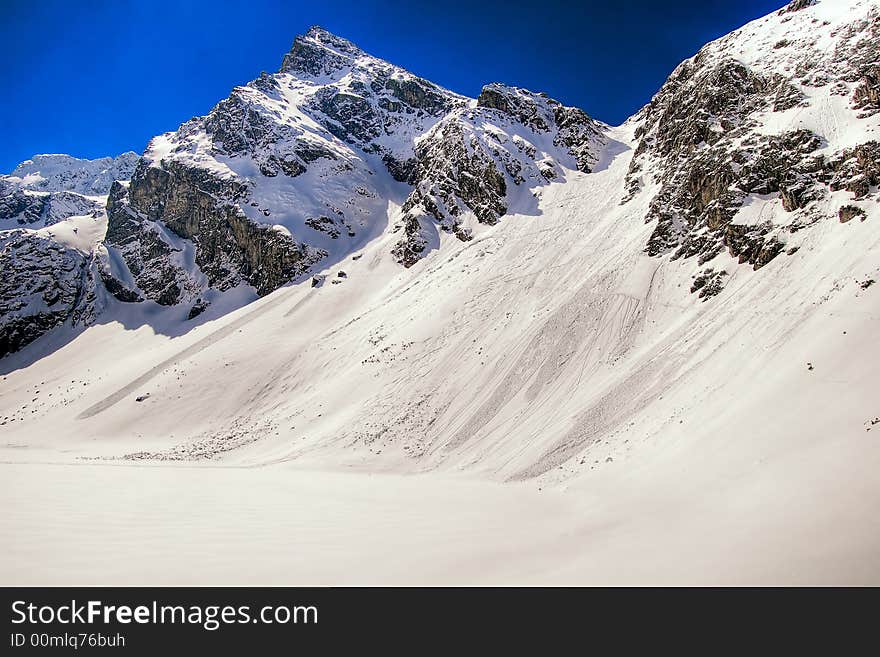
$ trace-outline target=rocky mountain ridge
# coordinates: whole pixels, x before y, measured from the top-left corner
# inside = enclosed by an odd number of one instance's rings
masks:
[[[611,158],[609,127],[544,95],[501,84],[487,84],[476,99],[466,98],[368,54],[350,42],[316,26],[296,39],[278,69],[234,90],[208,113],[152,140],[141,158],[131,154],[89,162],[63,156],[35,156],[0,181],[3,246],[0,263],[15,274],[7,282],[0,322],[5,354],[19,348],[62,322],[99,315],[96,304],[153,302],[161,306],[184,306],[192,319],[222,295],[245,288],[260,297],[348,258],[378,239],[389,257],[408,269],[448,243],[468,242],[510,214],[541,214],[541,189],[590,172]],[[710,44],[678,67],[647,106],[627,123],[634,128],[633,156],[619,193],[624,204],[649,199],[644,220],[654,226],[644,250],[649,256],[696,260],[693,289],[703,301],[723,292],[731,258],[759,269],[782,254],[797,252],[801,231],[827,219],[864,219],[877,199],[880,21],[874,0],[852,0],[849,12],[838,12],[831,2],[795,2]],[[65,265],[41,268],[39,290],[23,284],[42,252]],[[91,241],[76,236],[85,217],[102,226]],[[45,304],[19,304],[15,298],[46,292]],[[73,290],[57,298],[51,289]],[[845,117],[829,127],[828,116]]]
[[[152,141],[133,177],[127,196],[120,187],[110,196],[108,246],[117,247],[117,223],[131,224],[132,210],[142,219],[143,242],[153,245],[151,222],[159,222],[177,236],[192,243],[197,270],[176,296],[163,287],[141,286],[142,295],[165,304],[185,302],[210,288],[223,291],[244,283],[263,295],[310,271],[316,264],[347,255],[378,234],[389,219],[388,200],[402,204],[403,216],[390,217],[401,236],[390,252],[403,266],[411,266],[439,241],[438,231],[469,240],[471,223],[494,224],[508,209],[507,188],[540,186],[562,176],[562,167],[585,167],[597,158],[602,143],[601,126],[582,112],[538,95],[502,85],[489,85],[478,100],[467,99],[367,54],[349,42],[316,27],[297,39],[276,74],[264,74],[219,103],[210,113]],[[167,270],[167,260],[145,257],[126,228],[124,256],[140,280],[164,278],[150,269]]]
[[[19,164],[5,179],[29,190],[51,192],[67,191],[89,196],[106,195],[114,180],[128,180],[141,156],[133,152],[127,152],[115,157],[105,157],[89,160],[62,154],[40,154]]]

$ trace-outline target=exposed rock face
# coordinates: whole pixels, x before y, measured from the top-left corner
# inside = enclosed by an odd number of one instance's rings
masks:
[[[866,66],[859,84],[853,94],[853,107],[865,111],[865,116],[870,116],[880,111],[880,65],[874,65]]]
[[[844,190],[853,193],[855,199],[863,199],[869,196],[877,196],[876,188],[880,183],[880,142],[870,141],[850,149],[843,149],[823,167],[823,182],[827,182],[831,190],[835,191]]]
[[[753,116],[760,111],[774,111],[780,90],[791,86],[787,80],[755,73],[737,60],[715,59],[713,51],[704,49],[695,59],[680,66],[645,111],[645,119],[640,131],[642,138],[628,176],[633,182],[645,168],[659,171],[660,190],[652,201],[647,220],[658,222],[646,249],[652,256],[674,249],[674,257],[700,256],[701,263],[711,259],[726,245],[732,254],[759,267],[758,256],[763,250],[765,229],[746,229],[730,225],[747,195],[780,193],[787,211],[802,207],[818,193],[809,186],[808,176],[816,168],[806,157],[820,146],[820,138],[805,130],[769,137],[754,133],[758,123]]]
[[[350,42],[334,35],[317,26],[313,26],[306,35],[296,36],[291,51],[284,56],[281,67],[280,72],[285,73],[305,74],[315,76],[331,75],[342,69],[351,58],[360,55],[360,50]]]
[[[875,7],[868,7],[864,17],[840,28],[830,28],[835,47],[818,50],[813,46],[821,23],[805,11],[817,3],[793,1],[775,17],[748,26],[703,48],[696,56],[680,65],[647,107],[640,113],[639,144],[628,174],[626,203],[650,183],[657,186],[645,220],[656,224],[645,251],[652,256],[670,253],[672,258],[696,257],[701,265],[726,250],[732,256],[759,269],[782,252],[788,235],[814,223],[818,205],[833,191],[846,190],[863,199],[876,187],[878,178],[876,141],[838,150],[807,127],[774,133],[763,128],[769,121],[786,123],[771,117],[796,109],[808,116],[829,112],[806,98],[805,87],[826,87],[828,95],[845,95],[853,88],[853,109],[870,110],[876,101],[874,60],[880,49],[880,15]],[[738,223],[737,217],[745,204],[775,198],[790,218],[783,222]],[[786,38],[778,41],[765,23],[777,21]]]
[[[480,223],[493,224],[507,211],[506,196],[507,184],[495,160],[473,132],[463,122],[450,121],[440,124],[434,133],[420,143],[417,149],[418,166],[415,177],[418,181],[416,189],[407,200],[404,209],[409,210],[419,203],[447,230],[455,231],[459,224],[456,219],[467,209],[472,210]]]
[[[197,298],[191,307],[187,317],[188,320],[191,320],[200,315],[209,307],[210,303],[200,298]]]
[[[200,286],[179,263],[181,249],[171,243],[165,230],[156,222],[148,220],[130,205],[127,185],[116,183],[109,194],[107,207],[108,225],[106,240],[107,246],[118,250],[143,295],[163,305],[172,305],[190,298],[199,290]]]
[[[247,197],[247,187],[240,182],[220,179],[208,171],[170,160],[153,167],[145,161],[137,169],[128,189],[121,185],[114,187],[108,202],[108,245],[118,248],[145,296],[166,305],[188,301],[209,286],[222,291],[243,283],[253,286],[259,295],[267,294],[302,273],[325,254],[300,246],[284,232],[250,221],[236,203]],[[184,265],[191,257],[197,270]]]
[[[260,94],[253,91],[262,87],[252,82],[253,88],[237,88],[228,98],[220,102],[203,121],[196,120],[181,128],[180,137],[198,137],[202,130],[210,137],[216,154],[226,155],[231,157],[248,156],[256,163],[262,176],[273,177],[281,174],[291,177],[295,177],[305,172],[308,164],[322,157],[335,160],[335,155],[318,144],[299,138],[299,134],[292,127],[279,123],[258,100]],[[261,93],[275,93],[277,84],[274,78],[266,78],[276,85]]]
[[[810,7],[817,4],[817,0],[792,0],[787,6],[780,10],[780,15],[797,11]]]
[[[69,217],[91,214],[102,210],[101,201],[79,194],[65,191],[53,192],[34,192],[0,180],[0,230],[20,227],[39,228],[55,224]]]
[[[138,169],[130,185],[131,206],[152,221],[160,221],[175,234],[195,244],[195,261],[214,289],[225,290],[243,282],[253,286],[259,295],[267,294],[305,271],[307,267],[323,255],[300,246],[287,235],[270,227],[258,225],[250,221],[235,204],[246,195],[246,189],[240,182],[220,180],[201,169],[189,168],[174,162],[166,162],[162,167],[146,166]]]
[[[840,223],[846,223],[857,217],[863,221],[864,221],[867,215],[865,211],[857,206],[849,205],[841,207],[838,213]]]
[[[0,357],[19,349],[70,318],[76,323],[92,318],[95,308],[94,280],[87,257],[75,250],[67,248],[47,237],[27,231],[5,231],[0,234],[0,271],[4,272],[0,280]]]
[[[139,297],[113,278],[87,240],[79,248],[55,236],[55,228],[76,242],[79,229],[75,224],[65,223],[74,218],[86,218],[85,226],[103,224],[105,196],[116,177],[129,178],[139,157],[132,152],[117,157],[83,160],[64,155],[38,155],[20,164],[11,174],[0,177],[0,270],[3,274],[0,281],[0,357],[23,347],[50,330],[68,321],[75,325],[88,324],[103,308],[101,279],[113,295],[133,300]]]
[[[699,298],[705,301],[718,294],[723,290],[725,283],[727,272],[723,270],[717,271],[711,268],[707,268],[695,278],[691,288],[691,293],[698,293]]]
[[[464,214],[471,212],[480,224],[494,225],[509,209],[508,193],[511,188],[522,185],[533,188],[561,178],[564,167],[589,172],[606,141],[601,126],[579,109],[567,107],[545,95],[499,84],[485,86],[474,107],[455,111],[445,118],[416,145],[412,178],[416,187],[404,204],[404,235],[394,248],[393,255],[403,266],[412,266],[424,252],[430,230],[424,225],[432,218],[442,231],[448,232],[465,241],[471,239],[472,229],[463,223]],[[537,144],[543,144],[545,150],[539,150]],[[548,140],[553,150],[546,150]]]
[[[534,93],[526,90],[499,84],[492,84],[484,87],[477,101],[477,106],[496,110],[509,116],[517,123],[530,128],[536,133],[541,134],[552,133],[554,146],[567,148],[575,158],[578,169],[584,172],[590,172],[597,159],[604,141],[601,125],[592,120],[587,114],[578,108],[568,107],[542,93]]]
[[[430,232],[421,222],[419,218],[412,214],[407,214],[403,222],[403,236],[395,245],[392,250],[392,254],[396,261],[405,267],[410,267],[419,261],[423,256],[430,241]]]

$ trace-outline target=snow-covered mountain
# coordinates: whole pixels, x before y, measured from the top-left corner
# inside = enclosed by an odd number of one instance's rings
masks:
[[[152,140],[129,179],[112,183],[104,212],[0,233],[3,280],[0,331],[3,401],[0,417],[10,460],[90,458],[273,464],[399,473],[438,471],[574,491],[583,525],[560,531],[553,549],[538,546],[531,554],[567,557],[573,578],[619,571],[614,560],[634,536],[657,549],[636,559],[668,573],[732,562],[752,584],[781,563],[793,582],[824,572],[834,581],[880,581],[880,537],[874,511],[880,498],[877,388],[880,234],[880,9],[878,0],[799,0],[706,46],[678,67],[648,105],[622,126],[610,127],[543,95],[492,83],[475,99],[464,98],[372,56],[318,27],[297,38],[279,69],[235,90],[208,114]]]
[[[578,109],[568,108],[544,96],[501,85],[489,85],[477,100],[464,98],[361,51],[351,43],[316,27],[295,41],[277,74],[262,76],[246,86],[237,88],[205,117],[191,120],[175,132],[153,139],[127,190],[120,186],[111,196],[107,244],[119,250],[144,297],[166,304],[188,302],[213,290],[223,291],[244,283],[263,295],[315,268],[336,262],[389,231],[399,236],[390,253],[407,267],[441,244],[440,232],[467,242],[476,223],[493,224],[514,205],[524,202],[518,188],[530,191],[562,176],[565,167],[587,169],[596,159],[602,143],[601,127]],[[172,265],[170,275],[168,252],[180,249],[195,266]],[[175,237],[162,238],[167,227]],[[161,283],[173,281],[173,291]]]
[[[80,159],[65,155],[38,155],[19,164],[11,174],[0,176],[0,230],[24,227],[29,228],[39,228],[60,222],[72,216],[81,216],[93,211],[103,211],[108,193],[113,182],[130,178],[140,157],[130,151],[115,158],[106,157],[93,160]]]
[[[205,117],[192,119],[175,132],[155,137],[135,168],[132,153],[90,162],[64,156],[38,156],[20,165],[7,179],[9,186],[7,223],[50,225],[68,217],[98,212],[85,192],[109,193],[104,243],[95,245],[90,281],[102,277],[108,292],[122,302],[154,301],[162,305],[188,304],[191,317],[203,312],[218,295],[243,285],[261,296],[316,269],[341,260],[382,235],[395,234],[390,256],[407,267],[440,246],[442,234],[469,241],[477,224],[492,225],[510,211],[534,209],[536,189],[563,178],[565,169],[589,171],[604,144],[603,127],[578,109],[566,107],[544,95],[498,84],[488,85],[477,100],[464,98],[363,52],[353,44],[316,27],[296,40],[278,72],[237,88]],[[34,328],[4,343],[17,348],[55,324],[31,306]],[[4,330],[21,334],[19,317]],[[56,316],[63,322],[74,310],[70,308]],[[88,290],[84,298],[100,296],[100,291]],[[9,246],[5,261],[15,261]]]
[[[86,195],[106,195],[114,180],[126,180],[130,178],[139,158],[135,152],[128,152],[116,157],[105,157],[92,160],[77,158],[62,154],[41,154],[21,163],[5,178],[8,182],[17,183],[23,188],[38,191],[53,192],[66,191]]]

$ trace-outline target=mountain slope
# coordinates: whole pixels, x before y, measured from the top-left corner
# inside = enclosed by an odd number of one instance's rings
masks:
[[[701,582],[877,582],[880,533],[874,510],[880,497],[877,389],[880,241],[876,143],[880,117],[871,103],[880,11],[874,0],[839,3],[799,1],[710,45],[679,67],[647,107],[621,127],[606,127],[537,94],[492,84],[470,102],[373,61],[348,43],[317,30],[298,40],[280,72],[233,93],[236,110],[220,109],[152,142],[130,184],[116,184],[109,205],[108,256],[131,290],[153,299],[175,284],[166,304],[109,302],[95,325],[73,337],[64,326],[3,361],[5,459],[20,462],[110,459],[114,464],[150,461],[256,466],[271,481],[309,481],[302,469],[424,474],[425,490],[450,491],[445,507],[431,495],[431,512],[448,518],[481,498],[449,474],[508,482],[511,517],[538,523],[548,491],[568,510],[523,557],[492,547],[495,581],[663,581],[674,575]],[[390,519],[420,517],[419,495],[381,496]],[[264,567],[302,582],[307,572],[281,555]],[[290,270],[266,270],[259,256],[288,248]],[[328,563],[321,582],[350,581],[355,567]],[[221,291],[195,324],[187,320],[191,300]],[[183,496],[191,470],[170,468],[167,475]],[[390,128],[374,131],[354,120],[374,111]],[[329,202],[342,211],[317,226],[307,224]],[[326,552],[353,550],[329,537]],[[294,283],[271,289],[290,274]]]
[[[120,304],[109,296],[103,322],[153,313],[148,325],[160,335],[174,336],[158,363],[181,348],[197,381],[203,356],[206,377],[223,382],[212,401],[209,383],[178,389],[177,378],[151,383],[150,402],[133,405],[110,389],[110,405],[93,396],[62,411],[107,436],[148,422],[160,403],[169,428],[156,423],[156,437],[187,428],[193,407],[207,403],[230,414],[198,418],[181,444],[242,420],[243,409],[292,436],[266,448],[286,459],[314,452],[361,459],[410,470],[472,463],[510,477],[530,477],[579,462],[594,440],[616,434],[685,370],[736,326],[747,332],[755,313],[779,312],[774,331],[792,331],[809,312],[851,292],[855,309],[871,302],[877,205],[874,159],[858,157],[880,121],[854,101],[857,81],[840,97],[836,83],[816,88],[791,109],[776,113],[768,104],[767,85],[741,81],[779,76],[795,64],[774,41],[778,32],[835,35],[838,50],[874,38],[878,12],[874,2],[852,2],[847,13],[824,3],[762,19],[711,45],[680,67],[645,110],[621,128],[597,128],[576,114],[574,142],[589,147],[581,153],[546,153],[566,144],[569,109],[538,95],[494,84],[471,103],[436,88],[406,96],[427,107],[453,107],[439,121],[414,106],[377,137],[364,128],[355,147],[328,132],[308,112],[340,80],[395,91],[388,79],[427,86],[319,29],[298,40],[274,81],[297,99],[281,122],[247,121],[240,126],[263,125],[274,137],[256,139],[278,153],[310,140],[312,152],[327,149],[304,173],[267,175],[254,171],[267,150],[252,145],[233,152],[229,135],[219,148],[206,127],[229,118],[225,100],[209,115],[152,142],[129,184],[116,183],[109,199],[108,256],[104,261],[128,270],[117,289],[168,304],[248,283],[264,296],[294,272],[329,264],[311,285],[295,285],[221,320],[220,308],[205,317],[219,321],[219,337],[208,339],[212,322],[197,330],[174,328],[190,308],[163,314],[157,305]],[[440,252],[405,269],[395,262],[399,233],[380,207],[389,197],[378,192],[381,159],[371,160],[365,149],[416,160],[409,196],[391,215],[404,219],[437,202],[435,222],[454,233],[466,207],[473,220],[464,239],[449,238]],[[273,192],[308,198],[298,186],[312,173],[324,181],[317,194],[346,194],[369,218],[366,238],[340,233],[338,251],[330,258],[332,236],[310,245],[297,241],[306,202],[279,206],[272,226],[257,221]],[[807,165],[780,145],[769,150],[774,178],[749,163],[766,141],[786,141],[796,125],[799,143],[816,143],[806,160],[815,170],[835,166],[845,179],[810,179],[811,188],[792,206],[790,178]],[[488,208],[453,188],[482,171],[495,171],[510,187],[501,198],[515,211],[498,224]],[[243,344],[224,327],[246,325],[263,337]],[[423,130],[432,124],[410,152],[390,138]],[[297,442],[304,409],[332,408],[309,419],[306,442]],[[267,104],[267,92],[249,86],[231,96]],[[667,225],[676,245],[654,248]],[[201,356],[189,357],[192,342],[213,345]],[[239,364],[219,364],[216,354],[226,352]],[[121,387],[136,397],[145,380]],[[843,223],[838,215],[852,206],[856,219]],[[833,110],[833,132],[818,125]],[[491,194],[492,185],[479,184],[473,194]],[[305,168],[306,160],[291,150],[290,160]],[[759,180],[763,188],[744,187],[741,180]],[[357,186],[336,188],[334,176]],[[386,171],[386,193],[397,184]],[[752,67],[732,55],[752,56]],[[262,430],[242,430],[256,441]],[[367,74],[385,83],[366,85]],[[836,52],[821,42],[818,53]],[[680,78],[699,63],[699,73]]]

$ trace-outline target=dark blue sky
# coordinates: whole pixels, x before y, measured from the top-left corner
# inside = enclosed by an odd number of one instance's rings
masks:
[[[2,56],[0,120],[0,171],[5,172],[34,153],[63,152],[82,157],[95,157],[130,150],[141,152],[152,135],[171,130],[192,116],[203,115],[234,86],[255,78],[262,70],[275,71],[295,36],[315,23],[351,40],[369,52],[461,93],[475,97],[485,82],[500,81],[544,92],[610,123],[618,124],[647,102],[674,67],[705,43],[781,6],[786,0],[645,0],[602,2],[446,0],[431,3],[424,0],[138,0],[0,0],[0,52]]]

